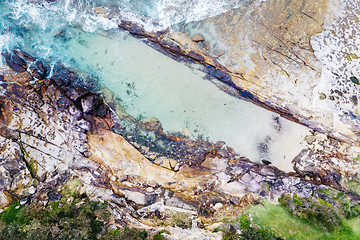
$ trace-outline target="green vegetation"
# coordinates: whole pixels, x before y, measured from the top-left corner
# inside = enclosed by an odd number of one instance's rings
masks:
[[[11,206],[0,215],[3,225],[0,231],[0,239],[9,239],[11,235],[20,239],[64,239],[97,239],[97,235],[101,233],[104,230],[105,226],[104,222],[97,217],[96,212],[101,209],[103,203],[93,202],[87,202],[82,204],[75,201],[69,204],[63,204],[62,202],[56,201],[57,202],[52,202],[46,207],[33,204],[28,207],[20,207],[18,203]]]
[[[147,232],[145,231],[141,231],[134,229],[125,228],[125,229],[121,231],[117,230],[110,231],[99,239],[103,240],[143,240],[147,239]]]
[[[360,155],[357,155],[357,157],[353,158],[353,160],[358,161],[360,161]]]
[[[243,214],[239,220],[239,230],[241,231],[236,231],[234,225],[230,225],[230,230],[223,230],[223,240],[279,240],[282,239],[278,237],[270,231],[267,230],[263,228],[257,227],[253,227],[251,226],[251,222],[245,214]]]
[[[113,230],[107,222],[111,217],[111,210],[106,202],[102,202],[90,201],[85,194],[81,194],[77,191],[82,183],[77,179],[70,180],[66,187],[62,192],[62,200],[50,202],[47,206],[37,203],[33,203],[28,206],[22,206],[18,203],[13,204],[4,210],[0,215],[0,239],[43,240],[53,239],[62,240],[74,239],[77,240],[90,240],[94,239],[107,240],[144,240],[149,239],[147,232],[134,229],[125,228],[122,230],[117,229]],[[159,240],[163,240],[164,238],[159,232],[153,239]]]
[[[351,76],[350,79],[353,83],[359,85],[359,81],[357,77],[353,76]]]
[[[171,223],[173,224],[169,224],[175,227],[176,226],[184,229],[189,228],[191,228],[192,224],[191,215],[185,213],[179,212],[175,213],[170,217],[172,218]]]
[[[290,196],[285,196],[280,199],[281,205],[271,204],[265,200],[260,204],[255,206],[251,206],[245,211],[252,216],[252,223],[262,228],[266,227],[270,231],[285,239],[298,240],[306,239],[323,240],[331,240],[340,239],[345,240],[360,239],[360,220],[359,213],[360,208],[358,203],[353,203],[348,200],[344,200],[344,194],[338,193],[332,197],[337,201],[333,206],[323,199],[300,198],[295,195],[292,199]]]
[[[154,235],[153,240],[165,240],[165,237],[160,234],[162,233],[157,233],[159,234]]]
[[[349,179],[345,180],[348,186],[349,190],[357,194],[360,194],[360,183],[358,179]]]
[[[334,207],[326,201],[321,199],[313,200],[311,197],[307,198],[299,198],[295,193],[292,199],[289,195],[285,195],[279,199],[279,203],[286,209],[294,216],[296,216],[321,229],[329,231],[333,231],[342,226],[342,219],[341,214],[338,209]]]
[[[359,216],[360,214],[360,204],[358,202],[354,203],[353,203],[348,200],[343,200],[345,201],[342,201],[340,206],[343,211],[344,214],[347,219],[352,219]]]

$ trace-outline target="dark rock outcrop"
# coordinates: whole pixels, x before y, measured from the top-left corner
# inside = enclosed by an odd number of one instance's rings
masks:
[[[14,71],[20,73],[25,72],[27,68],[27,66],[25,62],[22,58],[17,55],[13,53],[4,53],[2,54],[5,58],[5,60],[9,67]]]

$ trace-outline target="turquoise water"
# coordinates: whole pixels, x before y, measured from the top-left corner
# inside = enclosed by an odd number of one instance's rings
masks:
[[[17,5],[10,1],[0,2],[0,47],[7,49],[18,47],[49,62],[59,61],[80,73],[85,73],[96,79],[102,87],[112,91],[127,113],[138,119],[155,117],[159,119],[167,133],[180,133],[195,141],[199,136],[213,142],[224,141],[241,155],[255,161],[266,159],[285,170],[291,170],[291,161],[302,149],[304,136],[309,133],[308,129],[281,118],[275,114],[252,104],[227,95],[205,78],[200,65],[179,63],[156,51],[139,40],[118,29],[115,18],[111,20],[95,16],[91,11],[92,7],[111,1],[100,1],[90,3],[86,1],[61,1],[56,4],[48,4],[44,6],[26,1],[17,1]],[[144,13],[143,18],[149,17],[151,9],[157,6],[155,1],[144,3],[134,1],[127,7],[137,9],[136,14]],[[119,1],[112,4],[120,8],[124,1]]]

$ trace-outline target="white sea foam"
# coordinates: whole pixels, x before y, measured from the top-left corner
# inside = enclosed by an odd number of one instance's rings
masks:
[[[148,31],[157,31],[165,29],[174,24],[183,23],[187,23],[200,20],[217,15],[238,7],[245,1],[235,0],[149,0],[145,1],[141,0],[120,0],[116,1],[94,0],[95,1],[79,0],[72,1],[68,0],[59,0],[51,4],[44,1],[36,1],[32,3],[27,0],[9,1],[13,2],[14,18],[16,19],[25,14],[37,21],[51,20],[45,15],[57,13],[66,14],[65,18],[70,22],[85,22],[86,26],[84,30],[90,31],[94,31],[99,24],[105,28],[111,28],[115,26],[115,23],[119,23],[121,19],[130,21],[141,25]],[[96,6],[101,6],[113,12],[112,20],[106,21],[100,16],[95,16],[92,8]]]

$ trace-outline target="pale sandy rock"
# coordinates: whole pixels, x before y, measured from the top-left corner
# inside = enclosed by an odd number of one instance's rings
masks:
[[[154,160],[155,165],[156,164],[158,164],[158,165],[171,170],[175,170],[175,166],[177,165],[177,161],[173,159],[164,157],[161,157]]]
[[[221,203],[216,203],[213,207],[213,209],[217,210],[217,211],[223,208],[223,204]]]
[[[204,36],[200,34],[195,34],[192,39],[192,41],[196,42],[200,42],[205,40]]]
[[[36,187],[32,186],[28,189],[29,194],[34,194],[36,191]]]
[[[92,154],[91,159],[103,165],[113,172],[113,175],[118,177],[127,174],[137,175],[149,181],[153,181],[161,184],[166,185],[170,182],[173,182],[175,173],[171,171],[153,164],[148,160],[122,137],[110,131],[105,130],[97,135],[89,135],[89,140],[90,150]]]
[[[94,11],[96,15],[105,16],[107,16],[108,12],[107,11],[104,7],[98,6],[96,7],[94,7]]]
[[[216,233],[212,233],[206,230],[205,230],[198,228],[186,229],[182,229],[178,227],[174,228],[168,227],[169,228],[165,228],[171,233],[169,234],[164,234],[164,236],[168,239],[173,240],[177,239],[192,240],[221,240],[222,238],[222,234],[218,232]]]
[[[140,205],[145,205],[146,203],[146,195],[142,193],[138,192],[130,191],[127,190],[122,192],[124,193],[127,199],[132,201]]]

